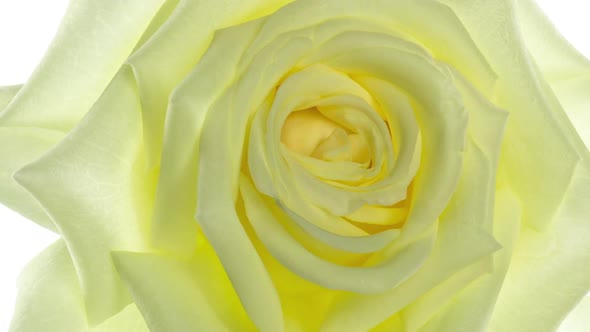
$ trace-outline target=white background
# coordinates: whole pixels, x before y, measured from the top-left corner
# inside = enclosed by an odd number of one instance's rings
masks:
[[[68,1],[64,0],[0,0],[0,86],[24,83],[30,75],[41,58],[50,42],[65,11]],[[45,247],[57,239],[56,235],[38,226],[0,205],[0,331],[6,331],[14,306],[17,276],[26,263]],[[580,0],[538,0],[541,6],[562,33],[583,53],[590,58],[590,26],[588,1]],[[2,158],[10,156],[0,156]]]

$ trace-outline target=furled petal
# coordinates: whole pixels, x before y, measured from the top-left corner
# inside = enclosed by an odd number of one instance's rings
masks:
[[[93,328],[87,326],[83,297],[76,271],[64,241],[58,240],[30,262],[20,276],[18,285],[19,291],[14,316],[9,329],[10,332],[78,331],[99,332],[148,332],[147,327],[136,306],[132,304],[128,306],[115,316],[111,317],[103,323]]]
[[[436,243],[432,253],[417,272],[406,281],[394,289],[379,294],[371,295],[349,294],[336,299],[323,325],[325,331],[366,331],[376,326],[406,306],[426,292],[455,273],[487,256],[498,248],[497,242],[488,234],[482,231],[480,226],[465,224],[469,221],[457,218],[441,222]]]
[[[34,126],[66,131],[70,130],[86,113],[112,79],[131,52],[147,26],[164,0],[132,0],[128,1],[108,0],[101,1],[81,0],[71,2],[57,34],[48,51],[36,70],[15,99],[4,112],[0,114],[0,125],[9,126]]]
[[[128,67],[123,67],[81,123],[51,151],[32,163],[17,171],[14,178],[34,196],[51,218],[67,243],[80,276],[89,320],[91,324],[96,324],[116,313],[130,302],[130,297],[116,274],[110,258],[110,249],[137,250],[145,248],[148,214],[150,210],[150,196],[154,191],[152,179],[146,172],[142,149],[141,112],[133,74]]]
[[[206,243],[201,243],[194,257],[188,260],[162,254],[150,253],[114,252],[113,257],[118,270],[126,284],[152,332],[185,331],[251,331],[255,329],[242,307],[223,269],[211,247]]]
[[[512,245],[515,235],[506,234],[496,231],[506,217],[505,210],[510,211],[519,208],[513,203],[501,201],[496,203],[496,209],[494,213],[494,197],[497,189],[496,182],[496,175],[502,135],[507,118],[507,113],[497,108],[480,94],[463,78],[457,72],[453,71],[455,84],[461,92],[465,106],[470,115],[467,149],[464,160],[461,180],[455,194],[444,215],[448,218],[450,214],[457,218],[478,224],[482,231],[493,235],[505,248],[494,255],[505,257],[505,263],[503,268],[498,266],[497,259],[493,264],[492,257],[480,260],[460,271],[422,296],[404,309],[403,315],[407,331],[417,331],[454,297],[466,287],[469,283],[483,274],[491,272],[505,274],[511,253],[507,246]],[[470,321],[477,322],[488,315],[481,307],[482,315],[470,315]],[[491,299],[497,297],[498,289],[493,287],[486,295]],[[477,329],[459,329],[455,331],[476,331]],[[508,227],[514,227],[513,223],[501,229]],[[441,222],[448,222],[444,217]],[[510,235],[509,241],[504,238]],[[485,324],[485,319],[480,323]],[[510,206],[504,207],[505,203]],[[504,199],[502,195],[499,199]]]
[[[216,50],[205,57],[174,95],[170,128],[179,128],[186,136],[167,131],[163,153],[174,158],[165,158],[161,173],[167,172],[165,186],[158,194],[156,212],[160,206],[166,212],[165,193],[173,197],[179,192],[185,193],[195,190],[195,182],[198,188],[197,193],[196,218],[207,238],[211,243],[228,273],[244,307],[258,328],[264,331],[283,330],[283,322],[280,300],[265,268],[239,220],[233,206],[237,187],[232,188],[233,174],[240,161],[241,144],[231,139],[230,134],[240,134],[227,128],[228,122],[225,117],[231,109],[227,104],[228,100],[217,97],[227,89],[226,84],[235,80],[235,69],[230,60],[240,56],[240,49],[248,46],[262,21],[254,21],[236,29],[224,30],[217,35],[224,43],[214,44],[210,50]],[[191,218],[179,213],[179,219],[174,220],[173,231],[160,238],[166,247],[185,251],[193,245],[189,237],[183,237],[182,245],[174,244],[173,232],[194,229]],[[183,204],[181,213],[185,213],[194,207],[195,201],[189,197]],[[156,222],[161,223],[157,229],[165,230],[170,219],[161,217]],[[220,81],[214,81],[205,91],[210,82],[202,79],[216,76],[219,68]],[[228,59],[217,52],[226,50]],[[174,171],[180,168],[181,172],[175,175]],[[187,137],[193,145],[186,144]],[[198,146],[200,150],[195,150],[192,146]],[[199,90],[208,94],[200,95]],[[187,181],[192,177],[196,182]],[[187,115],[192,120],[186,121]]]
[[[199,153],[199,140],[204,119],[210,107],[224,90],[235,74],[235,66],[239,57],[258,28],[261,22],[254,22],[236,29],[219,30],[216,38],[209,47],[209,52],[205,54],[196,67],[176,89],[170,101],[167,116],[161,167],[152,222],[152,241],[159,248],[188,255],[193,252],[196,244],[194,212],[196,207],[196,192],[195,188],[197,181]],[[221,42],[229,39],[232,42]],[[209,78],[203,81],[203,77]]]
[[[248,218],[259,239],[277,260],[298,275],[326,288],[340,290],[346,290],[357,293],[377,293],[393,288],[413,274],[419,267],[432,248],[435,230],[429,232],[399,252],[389,260],[378,265],[367,267],[346,267],[323,260],[308,251],[284,229],[272,212],[260,193],[256,191],[253,184],[243,175],[240,179],[240,190]]]
[[[465,108],[470,117],[467,142],[460,181],[452,198],[440,219],[438,237],[432,254],[416,274],[396,288],[381,295],[369,296],[348,296],[337,299],[324,327],[329,331],[338,331],[343,330],[364,331],[380,323],[375,331],[387,331],[386,327],[389,321],[381,322],[393,314],[406,307],[401,316],[408,331],[417,331],[469,282],[493,269],[489,254],[500,248],[492,236],[494,193],[496,189],[496,165],[498,161],[500,144],[507,114],[490,103],[474,89],[455,71],[451,71],[455,85],[461,93]],[[510,206],[505,209],[512,213],[518,213],[518,207],[513,196],[509,196]],[[511,220],[507,221],[507,227],[519,227]]]
[[[142,106],[144,110],[143,121],[149,162],[148,167],[157,166],[162,148],[168,102],[171,93],[195,66],[211,42],[215,31],[222,28],[235,25],[267,15],[284,5],[293,0],[231,0],[213,1],[181,0],[171,12],[166,22],[132,55],[128,61],[132,66],[138,81]],[[168,2],[165,6],[173,7]]]
[[[408,37],[412,42],[416,42],[428,49],[438,58],[458,68],[479,88],[483,91],[492,91],[495,79],[495,74],[457,17],[449,8],[434,0],[419,1],[405,0],[392,1],[386,0],[379,0],[368,3],[354,0],[324,0],[320,5],[314,1],[299,1],[290,6],[285,6],[269,19],[253,46],[252,53],[255,53],[279,36],[284,36],[285,32],[294,31],[306,28],[311,28],[335,21],[335,17],[364,21],[362,26],[356,30],[361,31],[373,31],[375,25],[381,25],[380,32],[395,32]],[[347,22],[345,26],[340,26],[339,31],[355,30],[354,26]],[[437,24],[437,29],[433,29],[433,24]]]

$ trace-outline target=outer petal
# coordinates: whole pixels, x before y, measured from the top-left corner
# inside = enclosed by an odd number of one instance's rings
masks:
[[[251,331],[256,330],[244,310],[212,248],[203,240],[192,258],[187,260],[163,254],[149,253],[115,252],[113,255],[116,266],[146,320],[151,332],[186,331]]]
[[[508,173],[512,187],[523,203],[523,224],[542,231],[549,227],[566,192],[578,162],[583,158],[590,159],[588,151],[570,123],[565,113],[555,97],[546,86],[523,42],[523,38],[519,32],[514,11],[515,1],[509,0],[488,1],[484,0],[465,1],[461,0],[438,0],[447,3],[452,7],[463,22],[476,43],[488,59],[499,78],[494,103],[510,112],[500,165]]]
[[[590,89],[590,61],[582,55],[568,43],[552,25],[537,5],[531,0],[515,1],[517,15],[525,43],[535,62],[552,89],[570,119],[587,146],[590,147],[590,99],[587,94]]]
[[[436,315],[425,326],[418,331],[423,332],[433,332],[444,331],[463,332],[486,331],[500,289],[510,263],[520,224],[521,212],[517,200],[514,195],[506,191],[497,192],[494,216],[494,235],[501,244],[503,248],[494,255],[493,261],[494,267],[491,273],[481,276],[458,294]],[[507,324],[508,329],[499,331],[521,331],[521,321]]]
[[[14,97],[20,90],[22,87],[22,85],[13,85],[11,86],[4,86],[0,87],[0,115],[2,111],[6,106],[7,106]]]
[[[582,300],[576,307],[568,316],[558,330],[558,332],[586,332],[590,324],[590,296],[585,296]]]
[[[150,166],[156,165],[159,160],[163,142],[164,125],[169,96],[172,92],[194,67],[209,45],[215,31],[224,27],[235,25],[270,14],[274,11],[292,0],[223,0],[209,1],[187,0],[176,0],[166,4],[162,16],[177,2],[176,8],[169,13],[168,20],[153,34],[149,40],[130,57],[129,62],[133,67],[137,78],[144,110],[144,127]]]
[[[99,1],[82,0],[71,2],[57,35],[39,66],[11,104],[0,116],[0,125],[21,126],[36,126],[67,131],[73,127],[84,115],[103,91],[128,56],[164,0],[131,0],[127,1],[109,0]]]
[[[15,332],[66,331],[85,331],[86,325],[83,298],[74,266],[69,255],[66,245],[63,240],[58,240],[30,262],[22,272],[18,282],[19,294],[17,300],[15,312],[9,331]]]
[[[54,222],[67,243],[80,276],[90,323],[96,324],[117,312],[130,302],[130,298],[115,272],[109,253],[111,249],[132,250],[144,250],[148,215],[151,210],[150,196],[154,193],[153,184],[145,170],[142,155],[143,147],[141,127],[141,116],[134,78],[129,68],[124,67],[118,74],[102,96],[78,127],[52,150],[41,158],[18,171],[15,175],[16,180],[38,200]]]
[[[224,45],[212,41],[215,30],[269,14],[292,0],[256,0],[248,1],[236,0],[208,1],[182,0],[171,14],[169,20],[128,60],[137,76],[143,110],[144,130],[150,167],[157,164],[162,154],[161,169],[153,221],[153,241],[157,246],[190,255],[194,248],[194,220],[195,200],[194,187],[198,170],[198,142],[204,117],[209,106],[233,79],[235,68],[230,63],[235,63],[249,42],[259,23],[231,32],[219,32],[219,34],[235,34],[235,43]],[[224,57],[202,55],[208,48],[218,50]],[[199,76],[212,79],[199,80]],[[184,193],[178,198],[177,192]]]
[[[486,316],[492,308],[489,304],[485,305],[484,301],[494,302],[508,265],[511,255],[511,247],[518,232],[520,212],[515,198],[505,193],[496,196],[497,191],[496,178],[497,166],[503,129],[506,121],[507,113],[498,109],[474,89],[459,75],[455,74],[455,83],[461,90],[465,106],[470,115],[467,149],[464,158],[461,180],[453,198],[444,214],[454,214],[456,219],[464,219],[468,222],[480,225],[481,230],[493,235],[500,243],[503,249],[463,269],[422,296],[404,309],[403,318],[407,332],[417,331],[435,314],[447,305],[458,293],[463,292],[467,285],[477,278],[494,271],[499,275],[496,284],[480,294],[478,311],[469,315],[469,319],[455,319],[455,328],[442,328],[436,324],[429,324],[442,331],[463,331],[458,325],[464,322],[464,331],[479,331],[473,325],[486,323]],[[442,218],[440,223],[447,223],[446,218]],[[461,234],[466,227],[462,227]]]
[[[99,332],[148,332],[147,327],[135,305],[128,306],[120,313],[94,328],[88,328],[84,308],[82,292],[74,266],[64,240],[58,240],[30,262],[22,273],[19,280],[19,296],[17,300],[15,313],[8,332],[80,331]]]
[[[157,247],[187,255],[192,254],[196,245],[194,212],[196,207],[196,193],[195,186],[197,182],[199,151],[199,143],[203,122],[209,108],[234,78],[236,68],[230,63],[235,63],[258,28],[259,23],[254,22],[239,29],[229,29],[218,32],[218,36],[225,36],[235,41],[234,43],[221,43],[216,40],[209,47],[209,52],[202,57],[199,64],[176,89],[171,98],[167,116],[161,167],[152,222],[152,241]],[[211,78],[206,80],[200,80],[201,76]],[[218,52],[224,56],[213,56]]]
[[[55,225],[41,207],[30,194],[13,179],[13,174],[19,169],[38,158],[56,144],[63,136],[62,132],[51,130],[38,128],[16,127],[0,127],[0,202],[9,208],[21,214],[27,218],[46,228],[55,231]]]
[[[9,128],[0,126],[0,202],[29,219],[48,229],[55,230],[54,224],[29,193],[14,181],[13,176],[14,172],[26,164],[36,159],[43,153],[49,150],[57,141],[64,136],[61,132],[36,128]],[[21,88],[20,84],[13,86],[0,87],[0,113],[11,101]]]
[[[533,332],[554,331],[567,314],[590,289],[590,239],[590,206],[587,201],[590,196],[590,167],[581,164],[576,171],[570,188],[557,215],[553,227],[546,232],[540,233],[530,229],[524,229],[519,237],[517,245],[491,321],[491,331],[503,331]]]
[[[508,174],[508,183],[516,192],[522,202],[524,227],[520,236],[491,321],[492,331],[553,331],[566,314],[590,288],[589,270],[590,259],[587,239],[590,235],[589,211],[587,202],[590,192],[590,171],[588,150],[576,134],[560,104],[541,78],[541,73],[523,45],[523,36],[519,35],[514,16],[512,1],[463,1],[447,0],[456,11],[499,73],[500,81],[497,102],[511,111],[501,166]],[[567,51],[547,51],[547,57],[536,59],[542,71],[549,74],[555,67],[557,57],[563,59],[564,68],[576,68],[585,61],[572,60]],[[555,41],[555,37],[549,33],[542,36]]]

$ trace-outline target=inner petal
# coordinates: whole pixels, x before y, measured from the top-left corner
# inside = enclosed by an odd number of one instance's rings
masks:
[[[326,116],[316,108],[312,107],[306,109],[295,111],[289,114],[284,122],[281,133],[281,142],[287,146],[287,148],[296,153],[307,156],[326,161],[350,161],[362,164],[370,160],[371,156],[368,142],[362,135],[352,132]]]
[[[317,149],[321,142],[327,139],[339,125],[323,115],[315,107],[302,110],[291,112],[287,117],[283,125],[281,133],[281,141],[291,150],[302,155],[309,156]]]
[[[341,128],[335,128],[330,135],[319,143],[316,148],[311,154],[312,157],[329,161],[348,161],[352,160],[351,149],[351,143],[345,130]]]

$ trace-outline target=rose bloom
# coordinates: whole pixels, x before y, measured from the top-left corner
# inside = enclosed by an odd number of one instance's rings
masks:
[[[590,62],[569,46],[531,0],[324,0],[320,1],[252,0],[139,0],[113,1],[73,0],[51,47],[27,84],[0,90],[0,198],[3,204],[62,236],[27,266],[19,282],[20,293],[10,331],[404,331],[408,332],[553,331],[590,289]]]

